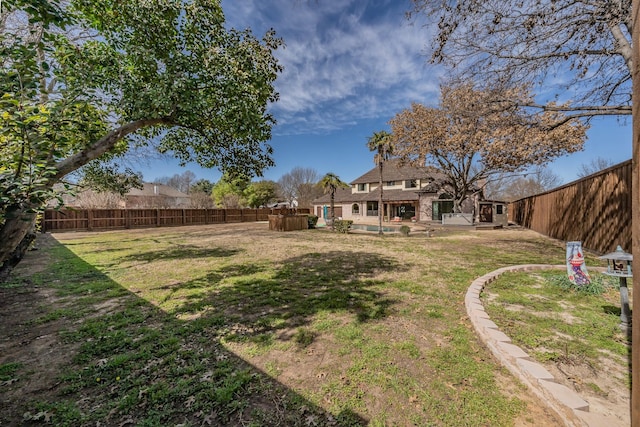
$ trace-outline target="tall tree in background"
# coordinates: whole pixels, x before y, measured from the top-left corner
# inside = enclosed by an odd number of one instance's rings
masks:
[[[334,230],[335,214],[335,193],[338,188],[348,188],[348,184],[342,181],[338,176],[333,173],[329,172],[322,177],[318,184],[323,190],[325,194],[330,194],[330,215],[331,229]]]
[[[542,165],[556,157],[580,150],[583,144],[586,127],[576,120],[565,121],[559,112],[542,112],[532,117],[529,112],[513,106],[529,99],[528,93],[520,88],[497,93],[476,90],[469,83],[454,87],[442,86],[439,108],[426,107],[420,104],[413,104],[411,108],[398,113],[390,122],[393,136],[394,153],[403,160],[417,166],[434,166],[446,175],[446,182],[452,191],[454,200],[454,212],[460,212],[462,203],[469,193],[493,176],[503,173],[520,171],[532,165]],[[564,120],[564,125],[556,125]]]
[[[320,195],[317,190],[317,183],[320,177],[317,171],[311,168],[296,167],[288,173],[282,176],[278,182],[281,191],[281,195],[293,206],[295,201],[299,207],[311,207],[311,202]]]
[[[485,187],[485,196],[490,199],[511,202],[523,198],[542,193],[562,185],[562,179],[547,167],[542,167],[538,166],[533,169],[522,174],[506,174],[498,177],[494,180],[490,181]]]
[[[247,204],[252,208],[257,208],[268,205],[276,199],[278,190],[279,188],[276,182],[269,180],[263,180],[255,182],[251,182],[244,192]]]
[[[581,178],[594,174],[614,165],[614,161],[600,157],[592,159],[587,163],[582,163],[576,175]]]
[[[0,86],[3,90],[0,105],[0,264],[4,264],[33,229],[37,213],[54,194],[53,185],[89,163],[107,161],[124,154],[133,146],[153,144],[160,152],[171,153],[183,163],[194,161],[207,168],[218,167],[225,171],[254,176],[273,164],[271,147],[264,143],[270,139],[273,119],[267,111],[267,103],[278,100],[272,84],[281,68],[272,53],[282,42],[269,32],[259,41],[249,30],[241,31],[226,29],[222,8],[217,0],[90,1],[86,0],[48,1],[5,0],[0,11]]]
[[[246,190],[250,184],[250,179],[246,176],[242,176],[240,175],[234,176],[230,174],[223,174],[220,180],[213,186],[212,195],[214,201],[217,207],[228,209],[235,209],[242,208],[246,204],[245,193]]]
[[[393,153],[393,148],[391,134],[385,131],[374,132],[374,134],[368,138],[367,145],[370,151],[374,151],[374,163],[379,167],[379,184],[378,188],[379,192],[378,209],[379,229],[378,233],[383,235],[383,227],[382,223],[383,219],[383,167],[385,162],[390,159],[390,158]]]
[[[192,184],[190,188],[190,193],[196,192],[200,192],[205,193],[210,195],[213,189],[214,185],[212,182],[207,179],[199,179]]]
[[[194,173],[188,170],[180,174],[175,174],[170,177],[163,177],[156,179],[157,183],[166,185],[177,190],[186,194],[189,194],[191,190],[191,185],[196,177]]]
[[[212,182],[206,179],[199,179],[191,185],[189,193],[191,201],[191,206],[195,208],[205,209],[212,208],[215,206],[213,201],[212,192],[214,185]]]
[[[596,0],[585,2],[570,0],[549,0],[545,1],[527,0],[414,0],[413,16],[426,17],[428,28],[437,30],[430,44],[432,62],[445,64],[458,72],[460,76],[493,87],[532,87],[551,100],[555,99],[553,91],[563,99],[567,99],[567,89],[572,102],[561,105],[550,103],[537,104],[531,100],[527,104],[555,111],[571,112],[570,117],[590,117],[596,115],[631,115],[632,27],[631,0]]]

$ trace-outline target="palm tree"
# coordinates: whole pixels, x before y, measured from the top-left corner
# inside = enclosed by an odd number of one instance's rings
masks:
[[[349,186],[345,182],[341,181],[339,177],[333,173],[329,172],[319,181],[319,185],[323,190],[325,194],[330,193],[330,209],[331,229],[334,230],[334,221],[335,217],[334,210],[334,205],[335,191],[339,188],[346,188]]]
[[[374,158],[374,163],[378,165],[379,169],[379,197],[378,206],[379,228],[379,234],[383,234],[383,228],[382,224],[383,214],[383,165],[385,161],[389,160],[389,159],[393,153],[393,147],[391,134],[385,131],[374,132],[372,136],[368,138],[367,145],[370,151],[376,151]]]

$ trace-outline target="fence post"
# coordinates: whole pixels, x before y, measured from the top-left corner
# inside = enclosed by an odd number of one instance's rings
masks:
[[[87,227],[88,231],[92,231],[93,229],[93,211],[94,210],[90,209],[87,212]]]
[[[159,227],[161,226],[160,211],[160,209],[158,208],[156,208],[156,226]]]

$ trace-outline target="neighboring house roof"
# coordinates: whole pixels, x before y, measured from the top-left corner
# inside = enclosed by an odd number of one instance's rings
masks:
[[[438,179],[442,179],[446,176],[432,167],[417,167],[406,164],[402,165],[399,159],[392,159],[383,163],[383,182],[394,181],[400,181],[404,180],[429,178]],[[361,176],[352,181],[350,184],[379,183],[379,168],[376,166]]]
[[[161,196],[172,197],[187,198],[190,196],[173,188],[163,184],[149,183],[144,182],[142,189],[135,188],[131,188],[127,195],[128,196]]]

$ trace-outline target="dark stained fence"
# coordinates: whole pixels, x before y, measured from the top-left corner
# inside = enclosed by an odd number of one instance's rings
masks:
[[[541,194],[518,200],[510,204],[509,209],[510,218],[513,222],[548,236],[565,241],[581,241],[584,248],[600,253],[612,252],[620,244],[625,251],[631,252],[631,184],[632,166],[630,160],[589,176]]]
[[[215,224],[222,223],[267,221],[270,214],[288,213],[309,214],[310,209],[293,209],[289,210],[277,209],[76,209],[68,208],[57,210],[49,209],[45,211],[41,221],[42,231],[47,232],[76,231],[92,231],[136,228]]]
[[[268,218],[269,226],[269,230],[282,231],[290,231],[308,229],[308,222],[307,215],[292,215],[288,216],[280,215],[269,215]]]

